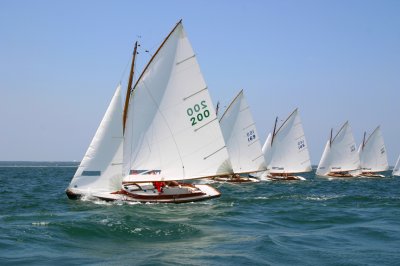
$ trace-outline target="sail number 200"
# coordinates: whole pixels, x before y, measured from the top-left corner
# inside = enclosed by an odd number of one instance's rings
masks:
[[[210,116],[210,112],[207,108],[207,105],[205,100],[203,100],[199,103],[201,104],[195,104],[194,106],[187,109],[187,114],[190,118],[192,125],[193,126],[197,124],[197,122],[201,122],[204,119],[209,117]]]

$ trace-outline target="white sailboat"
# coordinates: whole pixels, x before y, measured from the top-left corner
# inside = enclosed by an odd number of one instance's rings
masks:
[[[364,134],[363,141],[359,147],[358,152],[360,156],[361,167],[362,171],[362,176],[369,177],[384,177],[384,175],[378,173],[388,170],[389,168],[386,151],[386,149],[381,131],[379,125],[371,134],[366,140],[366,131]]]
[[[357,176],[361,173],[360,164],[359,154],[356,150],[356,145],[349,122],[347,121],[341,128],[338,132],[335,137],[332,137],[333,130],[331,130],[330,138],[327,143],[321,159],[317,169],[316,174],[320,176],[341,177],[353,177]]]
[[[262,149],[267,167],[267,171],[262,174],[261,179],[268,180],[305,180],[305,178],[294,173],[300,173],[309,172],[312,170],[310,158],[307,144],[300,116],[297,107],[288,117],[277,130],[277,124],[278,118],[276,118],[274,129],[272,134],[269,134],[265,143]]]
[[[202,200],[220,196],[220,192],[209,185],[195,185],[179,183],[176,180],[183,180],[217,176],[232,173],[228,154],[217,118],[206,85],[204,81],[195,55],[180,21],[166,38],[143,71],[132,90],[123,123],[124,129],[122,177],[122,189],[115,191],[101,192],[93,194],[95,197],[107,200],[120,200],[146,202],[172,202],[176,203]]]
[[[241,90],[233,100],[223,114],[219,121],[228,151],[234,174],[232,175],[215,177],[214,180],[220,181],[240,183],[245,182],[259,182],[259,180],[255,178],[243,176],[243,175],[266,170],[264,162],[261,146],[253,117],[251,113],[250,108],[244,96],[243,90]]]
[[[399,156],[393,169],[392,174],[394,176],[400,176],[400,156]]]

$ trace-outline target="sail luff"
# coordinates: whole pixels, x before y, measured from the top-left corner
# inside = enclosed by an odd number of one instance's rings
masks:
[[[297,113],[298,109],[297,107],[286,119],[277,130],[276,129],[275,135],[278,134],[278,133],[281,129],[294,114]]]
[[[228,112],[236,101],[243,93],[243,88],[235,97],[230,103],[226,109],[225,110],[223,114],[219,120],[220,123],[223,119],[226,113],[227,114]]]
[[[331,142],[333,143],[337,137],[345,127],[346,126],[348,125],[348,121],[346,121],[342,126],[338,132],[336,134],[334,138],[333,138]]]
[[[130,97],[132,90],[132,85],[134,74],[135,62],[137,51],[137,40],[135,43],[132,59],[130,73],[128,84],[126,92],[125,102],[124,106],[123,115],[123,132],[125,132],[126,123],[128,108]]]
[[[137,80],[133,88],[133,90],[135,89],[139,82],[142,78],[144,74],[147,70],[149,66],[150,66],[154,59],[158,54],[161,49],[173,33],[180,24],[182,24],[182,19],[178,21],[178,22],[175,26],[163,41],[159,47],[151,58],[148,63],[143,70],[141,74]]]

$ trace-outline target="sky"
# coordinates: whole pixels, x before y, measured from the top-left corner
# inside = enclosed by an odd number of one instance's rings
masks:
[[[384,136],[390,165],[394,164],[400,152],[400,129],[398,120],[400,91],[400,1],[339,0],[335,1],[287,0],[275,1],[259,0],[207,0],[133,1],[71,0],[67,1],[35,0],[0,0],[0,160],[59,161],[81,160],[99,124],[119,81],[125,88],[134,41],[139,40],[141,47],[137,60],[139,73],[162,41],[177,22],[181,19],[195,52],[214,103],[220,101],[225,107],[242,88],[251,108],[262,144],[272,129],[276,115],[282,121],[298,106],[313,164],[318,164],[332,127],[335,133],[349,119],[357,143],[361,143],[364,131],[371,132],[380,124]]]

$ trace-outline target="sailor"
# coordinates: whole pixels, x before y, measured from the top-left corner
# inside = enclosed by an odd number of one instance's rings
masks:
[[[162,192],[163,188],[165,185],[165,183],[161,181],[155,181],[154,183],[153,181],[153,186],[156,188],[159,193],[160,193]]]

